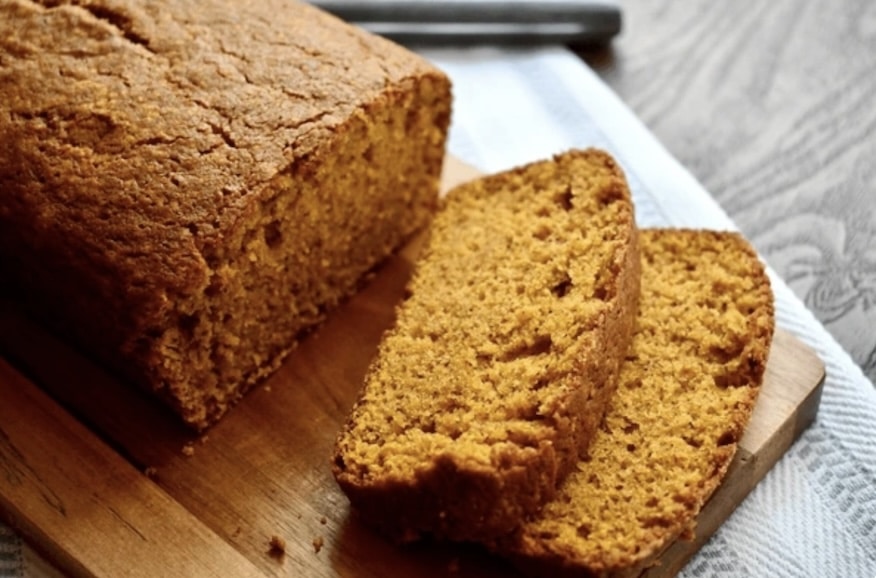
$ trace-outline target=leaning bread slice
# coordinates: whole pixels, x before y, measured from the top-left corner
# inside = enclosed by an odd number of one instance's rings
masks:
[[[700,231],[641,230],[642,266],[640,312],[631,350],[621,370],[620,384],[604,421],[590,448],[589,455],[566,480],[553,501],[500,547],[532,573],[539,576],[638,576],[672,542],[692,530],[695,517],[727,471],[758,394],[774,329],[773,296],[763,267],[748,243],[738,234]]]
[[[631,198],[621,170],[611,157],[598,150],[572,152],[465,184],[450,192],[431,227],[430,235],[409,285],[409,296],[398,308],[396,325],[385,334],[358,401],[337,442],[333,468],[337,480],[363,519],[403,542],[425,535],[462,540],[490,538],[510,531],[552,496],[559,481],[574,467],[601,420],[632,335],[638,298],[640,261]]]

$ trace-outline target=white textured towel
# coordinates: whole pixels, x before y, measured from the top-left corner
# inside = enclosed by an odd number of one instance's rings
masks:
[[[810,345],[826,364],[827,376],[818,419],[682,572],[685,577],[876,577],[876,391],[854,362],[776,275],[772,274],[779,325]],[[455,110],[450,142],[450,152],[489,173],[576,147],[598,146],[612,152],[622,164],[630,181],[640,225],[733,229],[733,223],[695,179],[671,157],[627,107],[580,60],[561,47],[514,51],[488,49],[428,51],[422,52],[451,75],[455,88]],[[0,577],[45,576],[45,568],[23,553],[17,536],[0,526]]]

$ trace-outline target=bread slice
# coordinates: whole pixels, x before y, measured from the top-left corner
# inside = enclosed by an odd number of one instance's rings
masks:
[[[774,306],[769,281],[755,252],[739,234],[683,230],[642,230],[642,291],[637,330],[627,359],[621,370],[620,384],[604,421],[590,448],[588,458],[580,463],[542,513],[501,544],[499,549],[537,576],[638,576],[669,544],[693,529],[695,517],[721,481],[731,461],[758,394],[774,330]]]
[[[409,286],[409,297],[399,306],[396,325],[384,336],[360,397],[337,442],[333,474],[362,517],[398,540],[410,540],[425,534],[462,541],[507,534],[552,497],[557,485],[577,462],[601,420],[631,338],[638,298],[640,261],[631,198],[621,170],[611,157],[597,150],[575,151],[463,185],[450,192],[432,225],[429,238]]]

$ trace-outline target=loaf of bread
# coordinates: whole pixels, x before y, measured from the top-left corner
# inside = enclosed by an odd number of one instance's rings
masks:
[[[449,193],[433,223],[393,328],[384,335],[361,394],[337,442],[334,464],[335,478],[362,517],[396,540],[407,541],[426,535],[457,540],[476,540],[509,532],[552,497],[558,484],[579,460],[602,417],[632,335],[639,290],[640,260],[631,198],[620,168],[606,153],[590,150],[577,151],[463,184]]]
[[[588,455],[562,485],[555,499],[516,533],[502,542],[498,548],[536,576],[637,576],[657,559],[666,546],[693,530],[696,515],[724,477],[751,414],[763,376],[774,328],[773,299],[769,281],[755,252],[739,234],[682,230],[641,230],[642,290],[636,335],[621,371],[620,382],[605,420],[590,447]]]
[[[299,336],[359,286],[364,275],[428,221],[435,210],[450,106],[448,78],[413,53],[294,0],[239,2],[232,0],[97,0],[86,2],[10,0],[0,4],[0,275],[13,281],[36,313],[128,379],[160,394],[192,427],[203,428],[214,422],[252,385],[274,370]]]

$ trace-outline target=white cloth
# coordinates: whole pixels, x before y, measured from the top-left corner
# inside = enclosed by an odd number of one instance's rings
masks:
[[[686,577],[876,577],[876,391],[855,363],[777,276],[772,274],[776,299],[778,324],[812,347],[826,364],[827,378],[817,420],[681,573]],[[733,230],[734,224],[696,180],[671,157],[634,115],[580,60],[562,47],[512,51],[486,48],[470,50],[430,50],[421,52],[448,73],[455,83],[455,107],[449,147],[452,154],[489,173],[576,147],[598,146],[612,152],[624,167],[636,202],[637,219],[641,226],[679,226]],[[45,576],[44,568],[23,552],[16,536],[0,526],[0,577]]]

